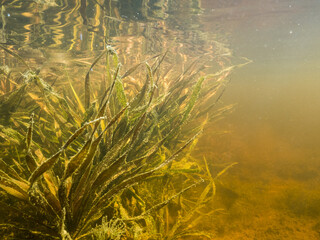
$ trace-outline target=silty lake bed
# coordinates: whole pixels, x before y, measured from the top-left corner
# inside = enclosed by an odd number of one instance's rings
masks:
[[[116,49],[125,68],[165,51],[169,51],[170,59],[181,71],[187,67],[186,63],[205,55],[207,71],[212,72],[224,67],[248,63],[232,72],[223,94],[218,103],[219,107],[234,104],[233,110],[218,121],[210,123],[195,150],[194,156],[198,158],[205,156],[212,171],[234,162],[238,163],[217,180],[216,213],[206,218],[216,239],[320,239],[320,233],[320,96],[319,92],[320,86],[320,2],[315,0],[257,0],[230,0],[226,1],[210,0],[189,1],[185,0],[171,1],[39,1],[2,1],[0,38],[2,43],[14,50],[33,66],[45,69],[77,69],[82,73],[88,68],[96,56],[109,44]],[[2,64],[10,64],[10,59],[2,54]]]

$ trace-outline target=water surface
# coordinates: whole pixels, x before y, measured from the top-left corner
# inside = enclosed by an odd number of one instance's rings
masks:
[[[229,78],[229,83],[219,105],[236,104],[233,112],[217,122],[211,123],[200,142],[196,156],[206,154],[213,172],[217,165],[234,162],[239,162],[221,178],[217,194],[217,208],[225,209],[210,219],[213,232],[222,239],[320,239],[320,233],[320,181],[320,123],[320,27],[320,2],[316,0],[230,0],[226,1],[214,0],[190,1],[186,0],[170,1],[148,1],[147,7],[141,7],[140,1],[71,1],[67,0],[47,1],[9,1],[2,1],[2,26],[0,30],[1,42],[14,49],[36,66],[62,66],[68,69],[75,67],[86,69],[97,54],[109,43],[117,49],[124,65],[131,65],[169,48],[172,63],[184,65],[185,61],[194,59],[201,55],[210,56],[209,69],[213,70],[221,66],[233,65],[250,59],[251,63],[234,71]],[[2,56],[2,63],[7,64],[9,60],[6,56]]]

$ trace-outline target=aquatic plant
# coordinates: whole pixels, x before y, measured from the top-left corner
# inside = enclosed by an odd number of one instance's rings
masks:
[[[10,50],[1,46],[5,51],[13,56],[28,68],[18,79],[13,79],[7,67],[2,67],[0,110],[0,185],[1,191],[0,210],[1,214],[0,233],[5,239],[177,239],[185,236],[204,237],[211,238],[210,234],[195,229],[201,222],[202,209],[213,197],[215,193],[214,177],[210,172],[206,160],[202,163],[193,160],[190,153],[208,120],[210,111],[214,104],[204,107],[203,102],[197,99],[214,102],[213,98],[219,99],[219,90],[224,87],[224,77],[232,68],[225,69],[213,75],[199,76],[200,70],[194,68],[195,62],[175,79],[165,83],[159,71],[166,54],[162,54],[148,60],[154,64],[141,63],[129,69],[122,75],[117,53],[109,45],[94,61],[85,77],[83,94],[78,94],[70,80],[69,95],[63,97],[36,72],[32,70],[24,60]],[[100,94],[96,94],[90,78],[91,71],[99,61],[105,57],[106,87]],[[142,65],[146,67],[145,79],[140,90],[126,92],[125,79]],[[210,117],[219,117],[223,110]]]

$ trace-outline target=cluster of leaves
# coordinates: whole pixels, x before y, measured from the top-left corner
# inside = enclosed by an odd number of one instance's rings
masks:
[[[126,93],[125,79],[137,69],[142,63],[128,70],[122,75],[116,52],[109,45],[94,62],[86,75],[84,93],[79,95],[70,81],[69,97],[61,96],[16,54],[2,46],[6,52],[14,56],[26,66],[27,70],[16,79],[12,77],[9,67],[1,67],[0,126],[0,195],[0,235],[8,239],[176,239],[188,236],[211,238],[209,234],[196,229],[201,222],[201,209],[213,198],[215,191],[214,178],[210,173],[205,160],[203,166],[198,162],[192,162],[189,154],[209,117],[205,115],[214,105],[197,105],[199,97],[205,101],[212,100],[223,86],[223,78],[230,69],[226,69],[214,75],[202,77],[198,76],[200,70],[193,70],[194,63],[178,77],[165,84],[159,70],[166,53],[155,57],[151,66],[145,62],[146,70],[145,79],[142,87],[135,95]],[[90,79],[90,73],[98,61],[105,57],[107,87],[99,96],[92,96],[94,92]],[[198,119],[196,127],[188,127],[194,119]],[[202,86],[207,83],[205,90]]]

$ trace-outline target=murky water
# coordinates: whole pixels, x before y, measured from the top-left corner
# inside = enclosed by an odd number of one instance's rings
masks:
[[[217,131],[230,130],[222,136],[208,136],[205,140],[213,143],[212,158],[219,162],[223,159],[240,163],[222,181],[227,189],[231,189],[237,194],[234,203],[230,208],[229,213],[220,224],[221,239],[319,239],[319,210],[317,206],[320,201],[319,188],[319,174],[320,154],[319,150],[320,134],[319,122],[320,116],[320,96],[317,92],[319,88],[320,68],[319,69],[320,48],[317,42],[320,36],[320,31],[317,26],[320,22],[319,14],[320,6],[319,1],[232,1],[220,5],[207,0],[205,21],[210,32],[209,22],[219,22],[227,35],[229,46],[235,55],[247,57],[254,61],[245,67],[236,71],[231,77],[231,82],[223,98],[224,103],[234,102],[238,103],[234,112],[212,128]],[[232,197],[225,195],[227,199]]]
[[[63,0],[11,1],[2,1],[1,16],[0,42],[17,52],[35,66],[75,68],[86,69],[107,43],[116,48],[124,66],[132,65],[168,49],[171,63],[176,63],[182,70],[187,62],[203,54],[210,59],[207,63],[209,72],[221,67],[245,62],[249,59],[251,63],[233,71],[225,92],[218,105],[236,104],[232,113],[228,114],[221,120],[210,124],[200,142],[194,156],[206,155],[213,172],[222,164],[237,162],[235,166],[220,178],[217,187],[217,209],[224,209],[207,219],[217,239],[320,239],[320,233],[320,106],[320,2],[316,0],[230,0],[226,1],[208,0],[149,1],[143,6],[144,1],[76,1]],[[10,59],[3,55],[2,63],[7,65]]]

